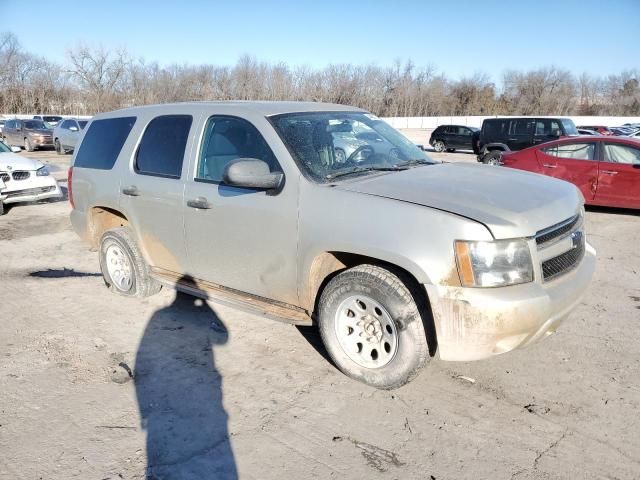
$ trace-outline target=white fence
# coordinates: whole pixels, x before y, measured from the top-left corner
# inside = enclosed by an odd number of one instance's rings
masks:
[[[55,115],[53,114],[47,114],[36,113],[32,114],[0,114],[0,120],[20,119],[21,120],[32,119],[36,115]],[[60,115],[64,119],[71,118],[83,120],[87,120],[93,117],[92,116],[82,115]]]
[[[434,129],[438,126],[444,124],[464,125],[475,127],[481,127],[482,121],[487,118],[508,117],[506,116],[440,116],[436,117],[400,117],[382,118],[395,128],[404,129]],[[616,117],[594,116],[552,116],[555,118],[559,117],[572,119],[576,125],[599,125],[611,127],[620,126],[626,123],[640,123],[640,117]]]

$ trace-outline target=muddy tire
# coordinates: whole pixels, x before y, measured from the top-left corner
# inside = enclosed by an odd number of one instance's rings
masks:
[[[493,150],[495,151],[490,151],[490,152],[483,156],[482,161],[483,164],[492,165],[501,165],[502,152],[498,150]]]
[[[99,257],[101,270],[105,284],[112,292],[127,296],[146,297],[158,293],[161,289],[161,284],[150,276],[148,267],[138,247],[131,230],[125,226],[105,231],[100,241]]]
[[[411,283],[404,274],[373,265],[360,265],[338,274],[324,288],[318,306],[318,320],[320,333],[326,348],[335,365],[347,376],[379,389],[395,389],[411,381],[430,358],[423,320],[424,311],[416,304],[416,297],[408,287]]]
[[[2,200],[0,200],[0,216],[4,215],[5,211],[4,213],[4,206]]]
[[[437,152],[443,152],[446,150],[446,146],[444,142],[440,140],[439,140],[434,143],[434,150]]]

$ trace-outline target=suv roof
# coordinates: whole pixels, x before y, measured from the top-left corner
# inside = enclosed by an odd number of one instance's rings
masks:
[[[366,111],[359,108],[344,105],[328,103],[314,102],[278,101],[204,101],[200,102],[183,102],[132,107],[110,112],[119,116],[136,111],[151,109],[166,109],[172,107],[190,105],[196,107],[210,107],[217,106],[240,110],[245,112],[249,111],[267,116],[277,115],[281,114],[302,112],[343,111],[363,112]]]

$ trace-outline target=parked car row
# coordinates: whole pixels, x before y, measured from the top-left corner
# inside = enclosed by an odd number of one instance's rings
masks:
[[[629,136],[640,137],[640,124],[628,124],[618,127],[608,127],[600,125],[584,125],[576,127],[571,119],[566,118],[528,117],[520,118],[504,118],[484,119],[481,129],[473,127],[458,125],[440,125],[431,134],[429,142],[436,152],[453,152],[457,150],[471,150],[479,156],[479,161],[486,163],[499,163],[502,152],[516,151],[537,144],[569,136],[580,135]]]
[[[60,116],[54,115],[37,115],[32,119],[16,119],[2,120],[0,131],[0,140],[4,141],[7,145],[20,147],[30,152],[38,149],[54,147],[60,155],[74,150],[79,139],[80,131],[87,125],[87,120],[71,119],[64,119]]]

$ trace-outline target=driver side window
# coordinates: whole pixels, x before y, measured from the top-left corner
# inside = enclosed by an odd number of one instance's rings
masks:
[[[281,170],[272,151],[256,127],[247,121],[239,118],[222,116],[214,116],[209,118],[206,125],[198,163],[196,179],[214,182],[221,182],[224,169],[229,162],[239,158],[252,158],[265,161],[269,165],[271,172]]]

